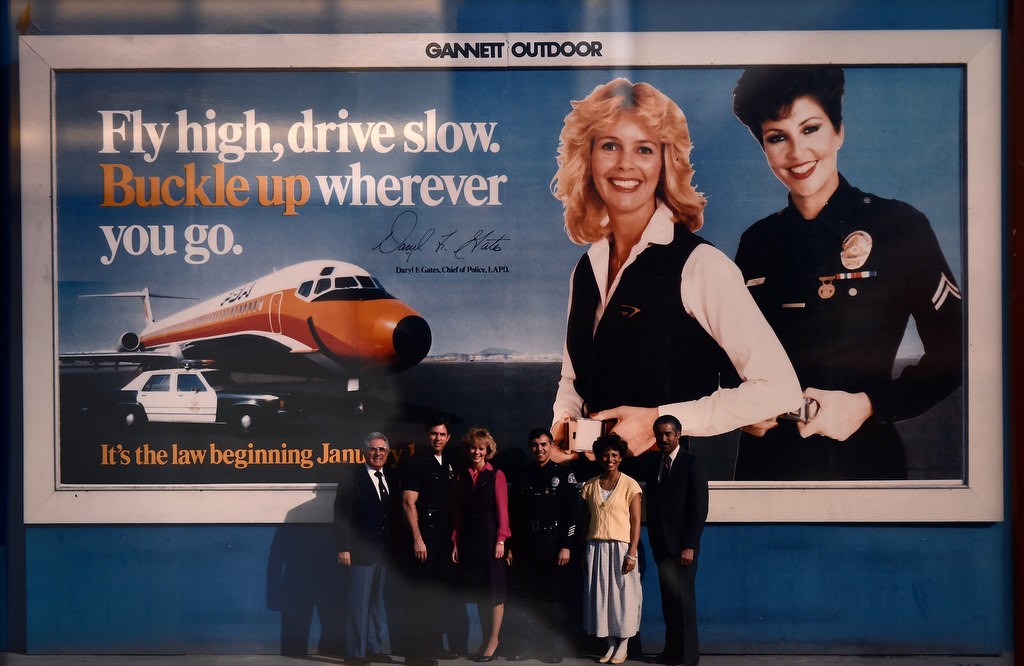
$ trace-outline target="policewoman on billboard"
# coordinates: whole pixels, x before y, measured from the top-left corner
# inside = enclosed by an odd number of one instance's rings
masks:
[[[654,444],[653,424],[658,415],[671,414],[682,423],[683,435],[700,436],[720,434],[797,408],[802,401],[799,384],[784,350],[751,297],[736,266],[723,253],[693,233],[702,227],[705,198],[692,186],[691,141],[686,120],[678,105],[651,85],[619,78],[597,87],[566,116],[558,148],[558,170],[552,181],[552,192],[563,204],[565,227],[571,241],[590,245],[571,276],[568,322],[561,377],[553,407],[553,432],[561,440],[569,419],[583,417],[614,422],[613,432],[627,442],[632,456],[645,452]]]
[[[921,414],[954,391],[962,382],[962,296],[926,217],[906,203],[877,196],[854,188],[838,171],[838,155],[845,138],[841,107],[846,82],[843,69],[835,66],[747,68],[734,89],[734,112],[761,145],[772,173],[789,189],[788,206],[746,229],[735,256],[749,290],[783,344],[804,387],[805,409],[789,418],[772,419],[745,430],[740,441],[734,478],[798,480],[907,479],[907,457],[894,422]],[[910,317],[914,318],[924,350],[924,356],[893,379],[894,363]]]

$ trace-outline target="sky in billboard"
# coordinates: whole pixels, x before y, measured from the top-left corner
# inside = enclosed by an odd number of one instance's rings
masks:
[[[558,135],[570,102],[617,75],[651,83],[680,104],[690,123],[697,188],[709,197],[702,234],[731,257],[745,227],[785,205],[785,190],[769,171],[760,148],[731,112],[731,93],[740,68],[696,68],[413,71],[76,72],[56,75],[56,225],[60,352],[110,349],[121,332],[141,329],[144,314],[138,300],[82,299],[79,295],[143,289],[171,296],[207,298],[285,266],[312,259],[337,259],[362,266],[423,315],[433,331],[432,355],[502,348],[528,355],[559,355],[562,347],[569,271],[584,248],[571,244],[563,230],[560,205],[550,193]],[[911,203],[929,217],[956,278],[963,284],[961,249],[964,173],[962,66],[892,67],[848,67],[844,114],[846,137],[839,168],[860,189]],[[217,204],[217,183],[235,184],[235,204],[177,205],[178,183],[198,180],[197,203]],[[186,306],[182,301],[155,299],[157,319]],[[905,344],[906,355],[920,353],[916,341]]]

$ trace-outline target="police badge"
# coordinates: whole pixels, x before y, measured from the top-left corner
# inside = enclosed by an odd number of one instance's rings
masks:
[[[870,254],[873,242],[871,237],[867,232],[858,230],[850,233],[842,243],[841,258],[842,265],[846,268],[852,270],[857,269],[864,265]]]

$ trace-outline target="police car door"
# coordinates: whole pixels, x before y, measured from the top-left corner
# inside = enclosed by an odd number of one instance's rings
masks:
[[[182,373],[177,376],[176,410],[172,420],[180,422],[203,423],[212,423],[216,420],[217,397],[215,392],[198,373]]]

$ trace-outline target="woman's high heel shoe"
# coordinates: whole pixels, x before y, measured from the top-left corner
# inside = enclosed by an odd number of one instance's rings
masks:
[[[627,660],[628,638],[621,638],[619,641],[614,653],[608,661],[609,664],[622,664]]]
[[[479,663],[484,663],[494,661],[497,659],[497,651],[498,645],[496,644],[490,655],[483,654],[483,652],[474,656],[470,657],[471,661]],[[482,651],[487,645],[481,645]]]

